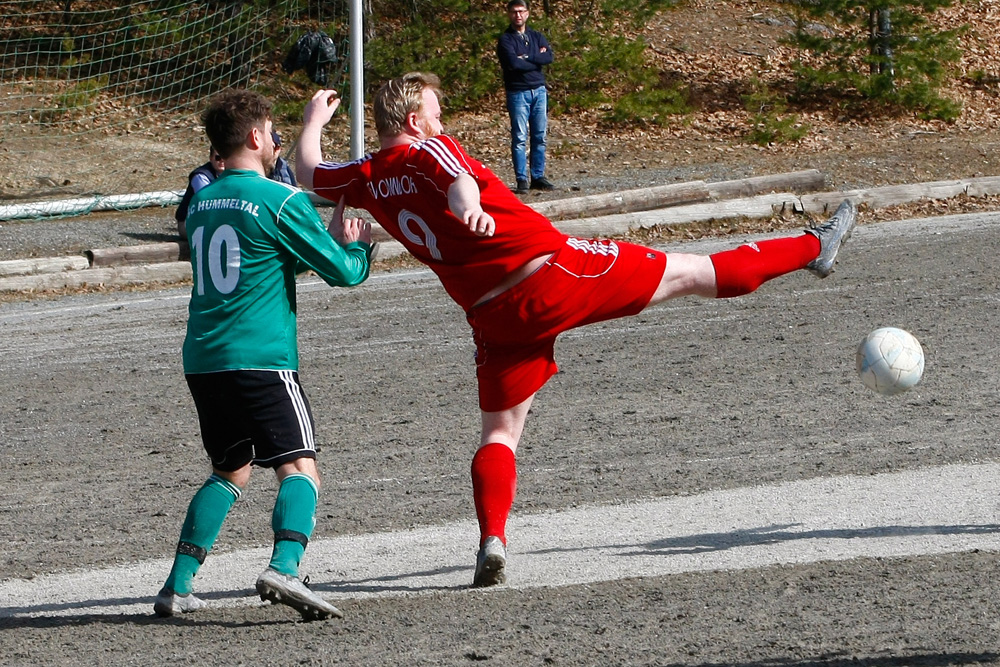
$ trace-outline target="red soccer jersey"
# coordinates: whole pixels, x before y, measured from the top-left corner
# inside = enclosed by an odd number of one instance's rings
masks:
[[[554,252],[564,244],[567,237],[555,228],[548,219],[522,203],[491,170],[473,158],[451,137],[441,135],[421,142],[384,149],[355,161],[341,164],[321,163],[314,171],[314,191],[333,202],[344,196],[347,205],[368,210],[384,229],[437,274],[447,292],[466,312],[484,294],[495,286],[511,272],[534,258]],[[447,191],[456,178],[462,173],[471,175],[479,185],[482,209],[495,219],[496,229],[492,237],[475,236],[449,209]]]

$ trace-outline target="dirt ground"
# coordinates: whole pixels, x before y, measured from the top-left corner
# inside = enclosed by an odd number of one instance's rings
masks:
[[[522,514],[825,476],[874,473],[998,459],[996,340],[998,286],[994,269],[1000,238],[995,216],[964,226],[885,223],[860,228],[836,274],[822,282],[805,273],[788,276],[745,298],[727,301],[683,300],[621,322],[596,325],[563,337],[557,354],[562,369],[536,401],[522,447],[517,512]],[[344,621],[304,624],[281,608],[218,609],[170,621],[130,615],[0,619],[0,652],[6,663],[135,665],[155,663],[381,664],[767,665],[1000,665],[1000,574],[995,553],[968,553],[787,565],[529,590],[449,591],[392,598],[338,600]],[[135,294],[87,294],[0,305],[0,364],[8,389],[0,394],[0,432],[6,473],[0,504],[7,545],[0,560],[0,579],[170,556],[189,496],[206,475],[194,416],[179,367],[187,290],[182,287]],[[300,290],[302,372],[317,418],[324,481],[316,538],[431,525],[472,516],[467,474],[478,426],[469,337],[462,316],[427,272],[381,273],[359,289],[333,290],[320,285]],[[890,322],[919,336],[929,359],[923,384],[891,402],[868,393],[853,374],[853,350],[865,331]],[[218,551],[268,544],[272,480],[259,474],[233,512],[218,541]],[[317,585],[336,580],[337,565],[307,560],[305,568]],[[674,248],[707,251],[709,240]]]
[[[863,224],[836,274],[822,283],[807,275],[789,276],[744,299],[722,302],[684,300],[615,325],[597,325],[562,340],[557,354],[562,371],[540,394],[525,434],[516,511],[523,514],[791,480],[999,460],[997,338],[999,224],[994,217],[961,232],[916,226],[890,234],[874,222],[947,212],[1000,209],[995,200],[959,200],[861,214]],[[444,591],[426,595],[339,601],[344,621],[304,624],[281,608],[223,609],[167,621],[141,615],[0,619],[0,664],[97,665],[195,664],[658,665],[788,667],[1000,664],[1000,568],[996,553],[969,552],[895,559],[874,558],[671,576],[532,590]],[[180,369],[186,287],[142,292],[100,292],[0,303],[0,450],[5,471],[0,507],[7,543],[0,556],[0,580],[170,556],[190,493],[206,476],[196,421]],[[316,413],[324,481],[316,537],[398,529],[468,518],[473,510],[466,477],[478,426],[467,326],[431,277],[404,269],[380,273],[359,290],[306,289],[299,300],[303,381]],[[550,165],[558,193],[528,196],[527,201],[698,179],[717,180],[817,168],[834,189],[1000,174],[994,94],[968,88],[968,109],[953,126],[906,119],[824,125],[802,144],[758,148],[738,141],[724,115],[703,116],[676,128],[610,134],[584,119],[552,118]],[[77,253],[87,249],[173,239],[172,209],[54,221],[0,223],[0,259]],[[716,53],[717,75],[729,61],[759,62],[739,51],[777,48],[754,3],[692,2],[663,18],[661,50],[670,57],[705,61],[713,51],[696,26],[711,26],[729,40]],[[918,335],[928,355],[926,378],[917,389],[890,402],[867,393],[853,373],[853,349],[865,332],[889,323]],[[259,474],[230,517],[217,545],[220,551],[268,544],[273,482]],[[503,116],[493,114],[449,119],[453,134],[510,180]],[[159,144],[157,156],[177,175],[202,153],[193,139],[191,151]],[[998,2],[966,3],[964,14],[980,26],[996,20]],[[307,562],[318,583],[335,579],[336,564]],[[31,603],[0,599],[0,607]],[[162,182],[161,170],[144,178]]]

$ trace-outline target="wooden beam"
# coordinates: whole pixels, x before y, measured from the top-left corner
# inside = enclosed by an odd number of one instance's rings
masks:
[[[529,205],[535,210],[551,220],[567,220],[584,216],[591,217],[635,211],[648,210],[708,200],[711,196],[705,183],[701,181],[689,182],[572,198],[551,200]]]
[[[779,207],[790,201],[797,200],[797,196],[790,193],[774,193],[753,197],[700,203],[641,212],[633,212],[616,215],[557,222],[556,226],[565,233],[578,236],[607,236],[625,233],[632,229],[646,228],[659,225],[683,224],[702,221],[731,219],[744,217],[749,218],[771,217],[775,207]]]
[[[709,183],[708,187],[713,199],[725,199],[741,197],[751,197],[757,195],[778,192],[814,192],[825,188],[825,175],[817,170],[811,169],[781,174],[767,175],[727,181]]]
[[[30,291],[108,285],[142,284],[152,282],[176,283],[191,279],[192,271],[190,262],[185,261],[150,264],[146,265],[65,271],[54,273],[0,278],[0,291]]]
[[[92,267],[109,267],[142,264],[170,262],[186,260],[188,256],[187,243],[171,242],[162,243],[147,244],[106,249],[98,249],[88,250],[86,254]]]
[[[40,274],[71,270],[77,270],[89,268],[90,264],[89,260],[83,256],[65,256],[67,257],[39,258],[0,261],[0,277]]]
[[[799,197],[799,205],[803,211],[816,214],[831,214],[844,198],[850,198],[857,204],[865,204],[872,208],[881,208],[924,200],[943,200],[962,195],[977,197],[1000,194],[1000,177],[982,177],[969,179],[919,183],[820,193]]]

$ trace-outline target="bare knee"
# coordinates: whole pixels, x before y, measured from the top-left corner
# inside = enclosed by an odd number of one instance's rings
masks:
[[[251,474],[251,465],[248,464],[234,471],[224,471],[213,468],[213,474],[225,480],[242,489],[246,487],[249,482]]]
[[[481,412],[482,422],[482,427],[480,447],[493,443],[503,444],[509,447],[512,451],[516,451],[534,395],[533,395],[521,403],[506,410],[495,412]]]
[[[310,477],[319,489],[320,483],[320,479],[318,471],[318,467],[314,458],[303,457],[285,463],[274,469],[279,482],[290,475],[295,474],[304,474]]]
[[[653,305],[670,299],[691,295],[711,298],[715,297],[717,292],[715,271],[710,256],[675,253],[668,253],[664,272],[659,285],[648,305]]]

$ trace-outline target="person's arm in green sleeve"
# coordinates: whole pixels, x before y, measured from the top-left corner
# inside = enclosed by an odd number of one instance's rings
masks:
[[[298,259],[296,270],[312,270],[328,284],[335,286],[354,286],[367,279],[370,269],[370,256],[372,247],[370,223],[357,218],[343,219],[343,202],[338,204],[328,229],[324,224],[306,195],[298,193],[287,201],[283,207],[278,227],[282,242]]]

